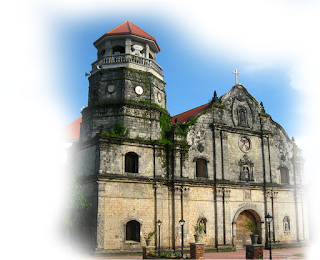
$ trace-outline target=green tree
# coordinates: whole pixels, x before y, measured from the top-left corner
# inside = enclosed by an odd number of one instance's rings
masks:
[[[57,184],[56,186],[56,190],[51,193],[55,196],[52,202],[52,210],[50,214],[49,221],[49,229],[52,231],[57,231],[63,229],[67,227],[72,227],[72,223],[69,216],[74,216],[74,212],[81,212],[92,205],[85,203],[86,199],[84,198],[83,194],[79,193],[82,188],[77,182],[76,184],[76,179],[69,174],[68,175],[64,169],[58,169],[58,175],[54,178]]]

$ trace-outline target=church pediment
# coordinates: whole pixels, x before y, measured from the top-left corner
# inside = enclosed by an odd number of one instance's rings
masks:
[[[227,110],[229,110],[228,114],[232,116],[229,120],[229,123],[236,127],[242,127],[252,129],[256,126],[257,128],[259,124],[259,114],[261,110],[261,106],[255,98],[249,94],[245,87],[240,84],[237,84],[227,93],[221,97],[221,102]]]

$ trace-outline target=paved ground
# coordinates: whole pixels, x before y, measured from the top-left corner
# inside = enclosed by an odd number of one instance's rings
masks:
[[[292,248],[288,249],[276,249],[272,250],[272,259],[293,260],[299,259],[300,260],[308,259],[307,256],[307,248]],[[221,252],[209,253],[205,253],[205,259],[245,259],[246,254],[245,250],[238,250],[235,252]],[[123,257],[112,257],[94,258],[97,259],[140,259],[143,257],[141,256],[125,256],[127,257],[121,256]],[[262,259],[270,259],[269,257],[270,253],[269,250],[264,250],[264,258]],[[297,254],[301,254],[305,255],[303,257],[295,256],[293,256]]]

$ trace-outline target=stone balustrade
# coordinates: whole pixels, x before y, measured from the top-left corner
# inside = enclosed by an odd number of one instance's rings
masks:
[[[117,55],[104,56],[92,64],[92,71],[98,70],[98,66],[103,68],[104,65],[108,65],[120,63],[133,63],[139,65],[145,66],[153,69],[162,76],[162,73],[163,69],[152,59],[150,59],[142,57],[129,54],[115,54]]]

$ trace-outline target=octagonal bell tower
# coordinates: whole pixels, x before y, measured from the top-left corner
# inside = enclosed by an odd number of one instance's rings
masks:
[[[162,69],[156,62],[156,56],[160,48],[155,38],[130,21],[127,21],[106,33],[93,43],[97,51],[97,59],[92,65],[91,75],[89,78],[89,86],[88,107],[82,111],[83,119],[80,138],[83,141],[91,138],[97,133],[103,131],[108,132],[120,123],[126,129],[128,129],[129,137],[134,138],[138,137],[155,140],[159,139],[161,130],[159,120],[160,114],[166,111],[166,95],[164,90],[165,84],[163,81]]]

